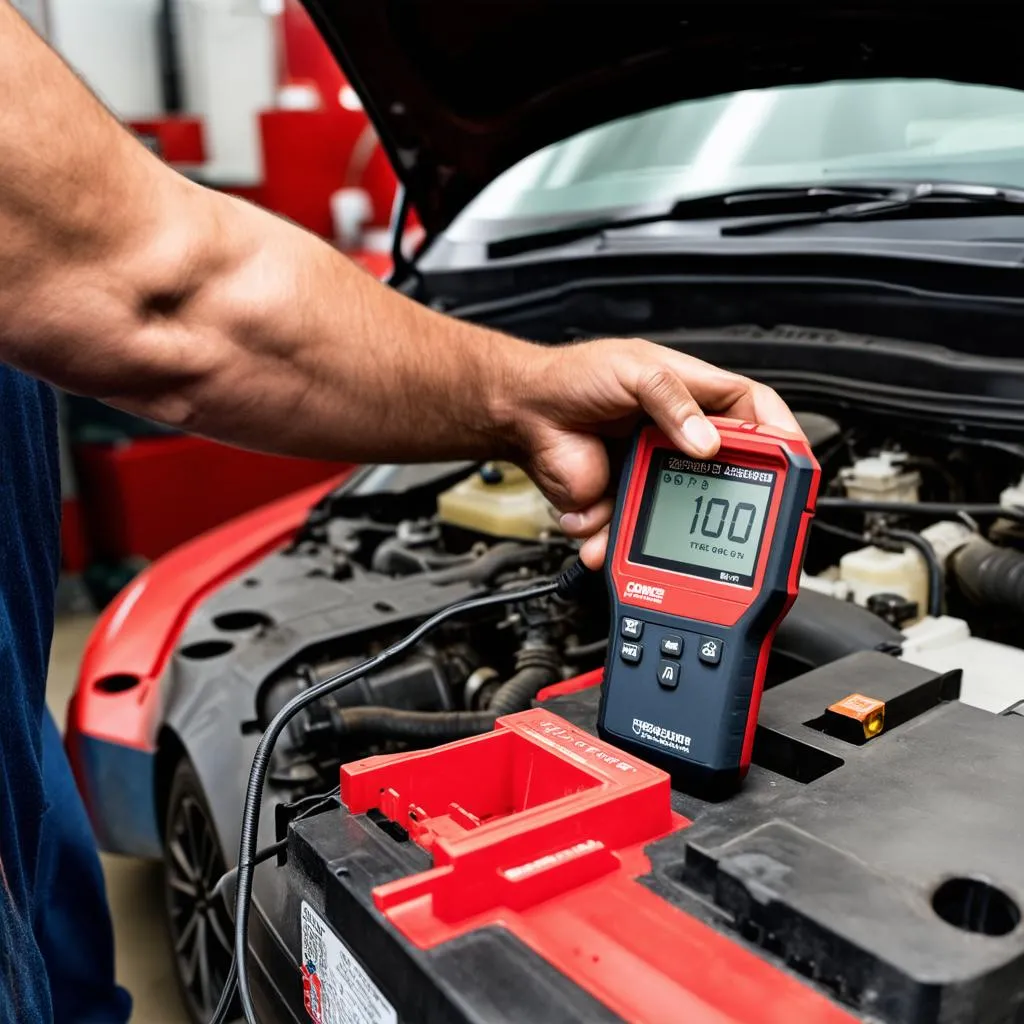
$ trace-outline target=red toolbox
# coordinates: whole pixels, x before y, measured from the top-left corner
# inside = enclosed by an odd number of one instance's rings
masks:
[[[75,447],[75,461],[91,555],[101,560],[156,559],[180,544],[236,516],[285,495],[338,475],[346,467],[339,463],[277,457],[251,452],[190,436],[137,438],[125,443],[80,444]]]

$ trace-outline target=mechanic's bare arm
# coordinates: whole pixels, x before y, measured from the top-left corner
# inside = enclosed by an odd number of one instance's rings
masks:
[[[522,461],[566,516],[565,529],[581,537],[597,532],[609,518],[607,458],[597,433],[624,433],[642,408],[693,455],[713,455],[719,440],[700,407],[796,429],[785,404],[769,389],[686,356],[637,340],[604,341],[552,351],[434,313],[385,287],[319,239],[253,206],[197,186],[163,165],[121,127],[4,0],[0,0],[0,359],[65,388],[175,426],[257,449],[351,460],[404,460],[505,455]],[[598,538],[586,553],[593,563],[603,544]]]

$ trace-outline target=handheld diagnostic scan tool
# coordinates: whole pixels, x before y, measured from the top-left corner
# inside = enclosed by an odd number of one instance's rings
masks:
[[[750,423],[712,417],[722,439],[716,458],[704,461],[684,455],[652,424],[639,428],[621,479],[606,563],[612,609],[612,629],[599,713],[599,732],[603,738],[665,769],[682,788],[729,790],[739,783],[749,766],[769,650],[777,627],[796,597],[807,535],[816,497],[821,469],[803,437]]]

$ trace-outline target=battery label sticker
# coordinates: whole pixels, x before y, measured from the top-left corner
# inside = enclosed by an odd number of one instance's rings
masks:
[[[301,908],[302,968],[304,999],[307,1011],[314,1024],[398,1024],[397,1012],[344,944],[314,909],[304,901]]]

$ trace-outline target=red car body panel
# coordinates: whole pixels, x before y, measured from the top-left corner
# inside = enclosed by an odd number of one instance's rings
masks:
[[[142,750],[154,750],[161,702],[158,683],[190,614],[202,599],[269,552],[285,543],[303,523],[315,501],[345,477],[310,487],[236,519],[185,544],[147,568],[107,607],[90,637],[83,658],[76,692],[68,711],[68,733],[87,735]]]

